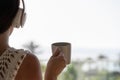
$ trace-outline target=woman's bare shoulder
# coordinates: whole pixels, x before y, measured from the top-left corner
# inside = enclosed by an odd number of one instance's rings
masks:
[[[40,63],[37,57],[36,55],[35,57],[35,55],[31,53],[27,53],[27,55],[25,52],[26,56],[21,65],[19,70],[18,71],[17,76],[16,74],[16,79],[14,80],[42,80],[41,70],[40,67]]]

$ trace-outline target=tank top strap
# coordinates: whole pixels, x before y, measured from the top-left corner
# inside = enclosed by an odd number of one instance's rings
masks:
[[[17,73],[21,65],[27,54],[28,53],[30,52],[28,51],[24,51],[26,50],[20,49],[8,48],[0,57],[0,80],[14,80]]]

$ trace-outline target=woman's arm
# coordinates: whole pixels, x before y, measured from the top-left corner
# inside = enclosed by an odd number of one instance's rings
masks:
[[[15,80],[42,80],[42,75],[39,61],[37,57],[35,55],[31,54],[27,54],[27,55],[20,67],[20,68],[17,75],[16,76]]]

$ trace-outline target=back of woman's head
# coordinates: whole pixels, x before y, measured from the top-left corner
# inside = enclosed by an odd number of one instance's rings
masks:
[[[19,0],[0,0],[0,34],[1,34],[8,30],[11,25],[14,18],[19,8]]]

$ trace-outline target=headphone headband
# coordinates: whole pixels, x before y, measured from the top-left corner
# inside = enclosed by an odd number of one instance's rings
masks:
[[[25,5],[24,0],[22,0],[23,10],[24,12],[25,10]]]
[[[17,28],[21,27],[19,26],[23,27],[26,20],[25,5],[24,0],[22,0],[22,2],[23,8],[19,8],[17,13],[14,19],[13,18],[12,26],[16,27]]]

